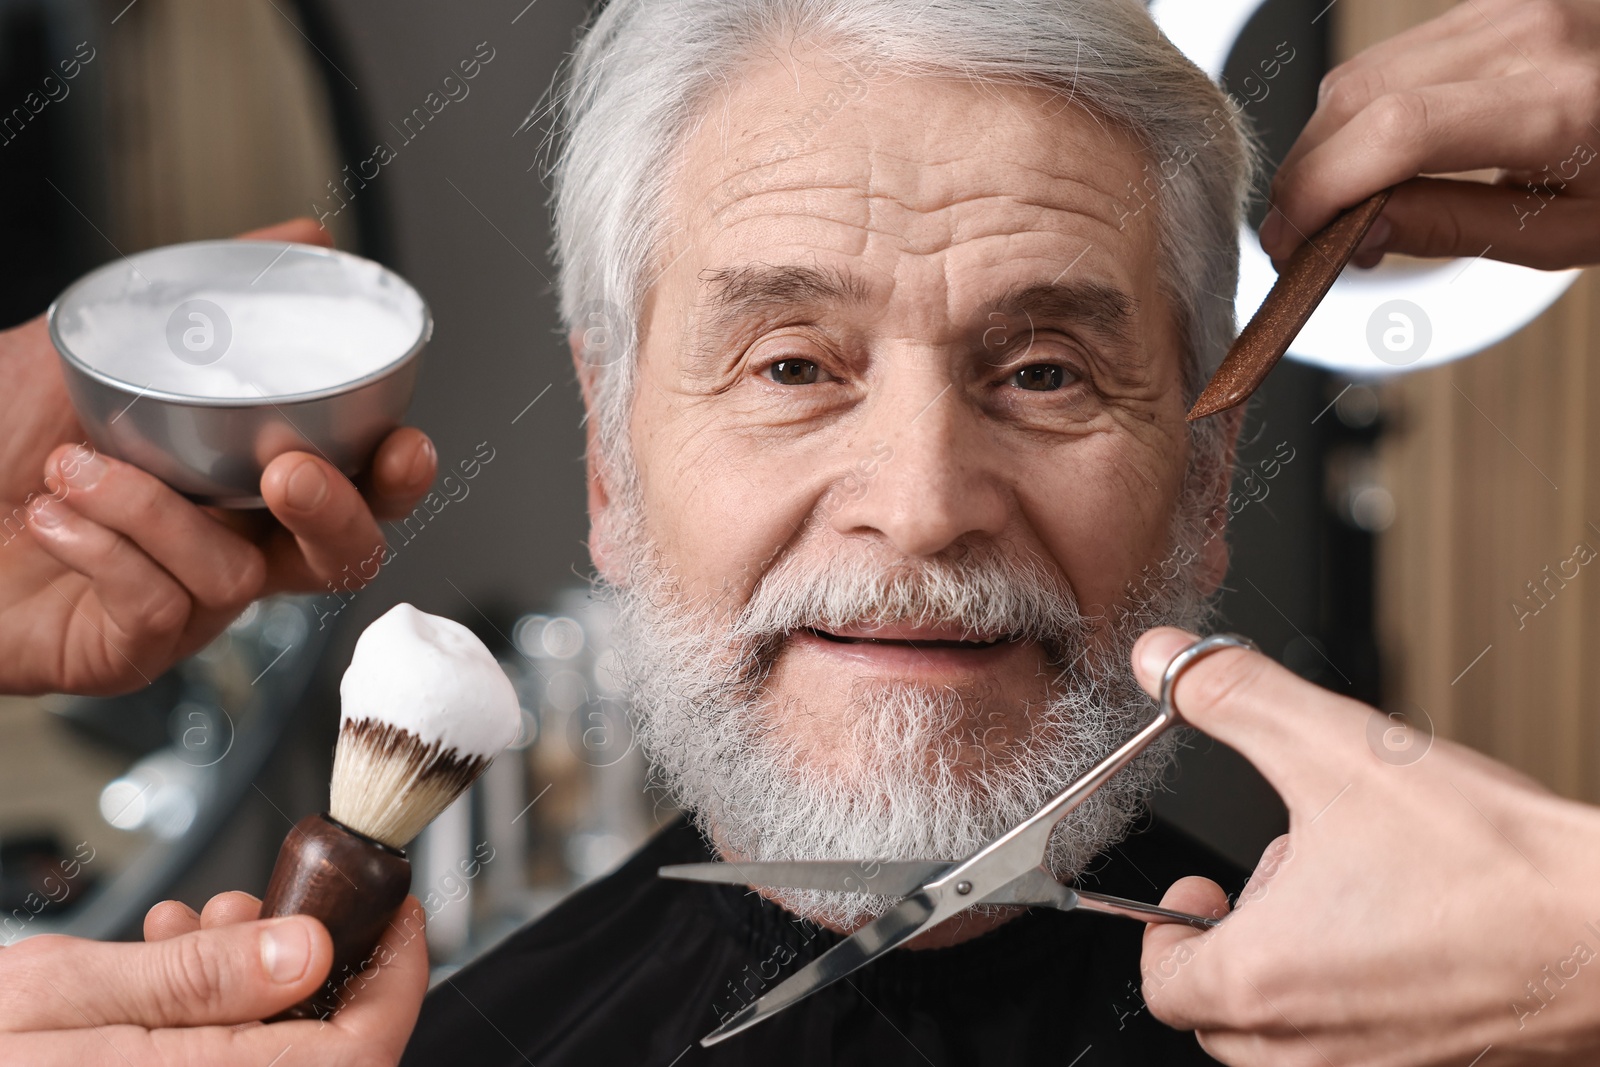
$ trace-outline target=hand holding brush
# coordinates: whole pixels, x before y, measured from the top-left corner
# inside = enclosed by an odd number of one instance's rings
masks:
[[[285,839],[259,912],[262,919],[303,913],[322,920],[333,940],[334,959],[327,983],[315,994],[275,1018],[327,1018],[343,1004],[345,987],[360,975],[409,890],[411,873],[403,848],[462,793],[517,735],[521,715],[514,688],[486,647],[466,627],[400,603],[362,633],[341,684],[342,708],[328,814],[304,817]]]

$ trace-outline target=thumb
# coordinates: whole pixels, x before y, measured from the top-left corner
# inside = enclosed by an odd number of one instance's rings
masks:
[[[239,234],[237,239],[246,240],[279,241],[319,245],[331,248],[333,244],[332,235],[316,221],[307,217],[299,217],[258,229]]]
[[[1292,814],[1312,815],[1373,759],[1365,738],[1372,709],[1308,683],[1258,652],[1226,648],[1194,662],[1180,677],[1172,696],[1182,720],[1236,750],[1255,766],[1285,801]],[[1153,696],[1159,694],[1162,674],[1174,657],[1198,638],[1175,628],[1156,628],[1140,636],[1131,656],[1139,683]]]
[[[1200,931],[1181,924],[1149,924],[1144,933],[1140,967],[1142,982],[1141,995],[1158,1019],[1178,1029],[1194,1029],[1199,1023],[1187,1014],[1186,989],[1191,985],[1192,961],[1205,950],[1219,930]],[[1162,898],[1160,906],[1221,919],[1229,914],[1228,898],[1220,886],[1202,877],[1191,876],[1174,883]]]
[[[302,915],[199,930],[153,943],[109,943],[59,936],[40,936],[0,952],[0,973],[9,992],[1,1030],[27,1031],[130,1024],[148,1028],[230,1025],[267,1018],[311,994],[325,979],[333,958],[331,939],[321,923]]]

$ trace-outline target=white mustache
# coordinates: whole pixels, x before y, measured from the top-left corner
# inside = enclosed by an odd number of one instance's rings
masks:
[[[1038,641],[1054,654],[1082,647],[1091,632],[1063,575],[1036,559],[1016,559],[991,542],[968,544],[956,552],[923,559],[896,557],[877,549],[830,556],[797,551],[783,557],[762,577],[734,624],[730,636],[748,647],[770,647],[793,631],[891,625],[934,626],[958,629],[975,641],[1003,638]]]

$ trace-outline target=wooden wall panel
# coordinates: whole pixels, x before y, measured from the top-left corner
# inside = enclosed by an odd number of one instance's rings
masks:
[[[1593,706],[1596,619],[1600,613],[1600,482],[1591,420],[1597,377],[1588,370],[1596,307],[1595,280],[1587,275],[1550,311],[1515,337],[1469,360],[1397,379],[1385,391],[1396,426],[1383,448],[1386,480],[1397,501],[1395,524],[1380,538],[1379,601],[1392,703],[1397,710],[1420,705],[1441,731],[1512,763],[1568,795],[1600,799]]]
[[[1378,600],[1389,709],[1427,714],[1437,730],[1508,762],[1567,795],[1600,801],[1600,734],[1593,688],[1600,680],[1600,450],[1592,422],[1600,376],[1590,371],[1600,306],[1595,278],[1586,275],[1541,318],[1508,340],[1468,360],[1395,379],[1384,390],[1393,428],[1380,450],[1386,481],[1396,500],[1396,521],[1379,539]],[[1451,5],[1435,0],[1340,0],[1334,10],[1334,54],[1345,56],[1441,12]]]
[[[292,18],[292,6],[263,0],[147,0],[129,7],[119,20],[118,46],[106,50],[112,232],[124,252],[180,241],[225,236],[292,217],[311,215],[313,202],[336,205],[326,185],[344,178],[320,62]],[[351,213],[344,212],[328,220],[339,245],[349,247],[354,236]]]

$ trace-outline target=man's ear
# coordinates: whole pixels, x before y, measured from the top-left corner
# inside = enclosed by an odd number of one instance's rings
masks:
[[[1226,577],[1230,561],[1230,552],[1226,536],[1230,512],[1228,505],[1235,462],[1238,439],[1243,424],[1246,404],[1209,417],[1223,422],[1221,428],[1226,444],[1222,463],[1214,475],[1208,494],[1211,505],[1206,512],[1205,539],[1197,561],[1197,579],[1201,593],[1208,597],[1221,586]]]
[[[612,516],[604,462],[598,439],[595,399],[598,369],[595,364],[586,359],[583,342],[584,328],[573,328],[567,337],[585,408],[585,447],[587,506],[590,522],[588,545],[593,563],[601,577],[611,584],[617,584],[622,576],[617,571],[617,554],[611,528]]]

